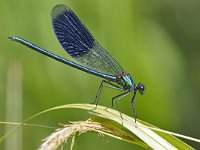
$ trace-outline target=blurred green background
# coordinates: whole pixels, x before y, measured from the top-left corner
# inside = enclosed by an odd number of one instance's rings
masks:
[[[136,82],[143,82],[146,86],[147,90],[144,96],[137,95],[136,106],[138,118],[164,129],[194,137],[200,138],[200,121],[199,117],[200,111],[200,91],[200,19],[199,15],[200,11],[200,1],[196,0],[187,1],[167,0],[153,0],[149,1],[141,0],[73,0],[54,0],[50,1],[46,0],[1,0],[0,5],[0,69],[0,121],[10,121],[19,122],[28,117],[36,113],[54,106],[70,103],[89,103],[93,101],[101,80],[100,78],[93,76],[59,63],[8,39],[7,36],[20,36],[50,51],[72,60],[68,54],[63,50],[53,33],[50,16],[53,6],[57,4],[62,3],[72,8],[99,42],[121,65],[125,70],[131,74]],[[0,144],[0,149],[37,149],[41,142],[41,140],[53,131],[53,129],[33,127],[25,127],[10,135],[6,141]],[[124,149],[140,149],[139,147],[111,138],[98,136],[94,133],[88,133],[78,137],[74,149],[113,149],[117,150]],[[58,123],[66,124],[69,121],[84,120],[91,116],[84,111],[72,110],[61,110],[48,113],[29,122],[52,126],[58,126]],[[110,89],[104,89],[102,93],[100,105],[111,107],[111,98],[119,93]],[[130,107],[131,95],[120,101],[120,107],[122,112],[132,116],[131,105]],[[0,135],[2,135],[14,126],[10,126],[0,125]],[[186,141],[197,149],[199,145],[193,142]]]

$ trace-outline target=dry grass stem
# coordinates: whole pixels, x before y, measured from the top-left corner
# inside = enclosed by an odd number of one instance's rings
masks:
[[[101,133],[107,133],[114,132],[105,126],[97,122],[92,121],[88,120],[86,121],[71,122],[73,123],[69,125],[66,125],[62,128],[58,129],[45,139],[42,141],[44,141],[40,147],[39,150],[54,150],[58,148],[65,143],[67,143],[67,140],[71,137],[77,134],[86,133],[84,132],[91,131],[95,131]]]

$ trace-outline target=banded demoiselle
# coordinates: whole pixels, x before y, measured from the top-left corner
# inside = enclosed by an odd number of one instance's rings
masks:
[[[134,108],[134,104],[137,90],[142,96],[145,91],[145,86],[140,83],[136,84],[130,75],[125,71],[122,68],[114,58],[98,43],[89,31],[72,10],[66,6],[62,4],[58,4],[53,8],[51,16],[52,18],[52,24],[56,35],[58,40],[67,53],[78,62],[82,65],[76,63],[68,60],[52,53],[29,42],[19,37],[14,36],[9,38],[24,45],[36,51],[63,63],[83,71],[94,75],[103,78],[96,95],[95,101],[96,107],[98,103],[101,92],[103,87],[107,87],[122,91],[122,93],[112,98],[112,109],[114,105],[113,103],[115,99],[117,109],[120,112],[118,105],[119,100],[124,97],[128,95],[132,92],[134,93],[132,98],[131,105],[134,112],[135,119],[136,117],[136,113]]]

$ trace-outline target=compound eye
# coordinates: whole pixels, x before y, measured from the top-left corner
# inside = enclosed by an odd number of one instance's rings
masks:
[[[143,84],[139,83],[137,87],[138,90],[141,95],[143,95],[145,92],[145,86]]]

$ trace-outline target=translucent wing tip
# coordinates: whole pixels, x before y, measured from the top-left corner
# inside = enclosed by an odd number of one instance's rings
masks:
[[[64,13],[66,11],[70,11],[72,10],[65,5],[63,4],[59,4],[55,6],[54,6],[52,10],[52,20],[54,20]]]

